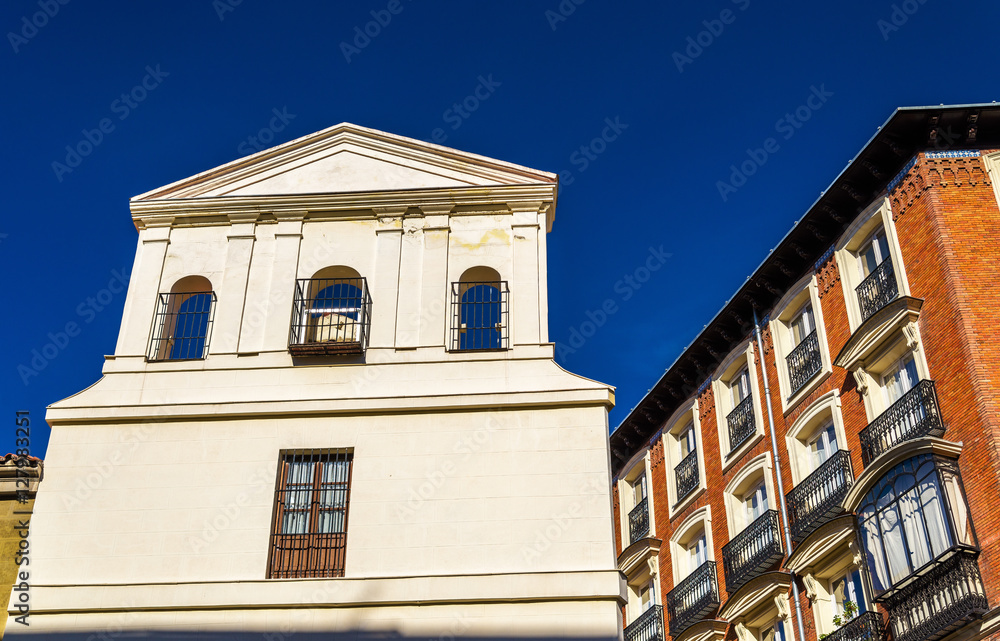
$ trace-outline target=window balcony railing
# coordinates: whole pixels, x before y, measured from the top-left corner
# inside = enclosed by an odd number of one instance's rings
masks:
[[[697,451],[693,450],[686,456],[681,461],[675,468],[675,477],[677,497],[678,502],[690,494],[693,490],[697,488],[699,483],[699,473],[697,455]]]
[[[723,560],[727,592],[733,593],[750,580],[771,569],[783,556],[777,510],[769,510],[756,519],[722,548]]]
[[[715,562],[707,561],[675,586],[666,596],[665,602],[668,614],[670,635],[677,638],[685,629],[709,616],[720,605],[716,567]]]
[[[630,544],[635,542],[645,537],[649,532],[648,498],[644,498],[629,512]]]
[[[509,348],[509,290],[507,281],[491,281],[487,282],[452,282],[451,322],[450,351],[478,351],[505,350]]]
[[[289,344],[289,351],[296,356],[310,356],[344,354],[363,354],[368,344],[372,301],[365,278],[339,278],[335,279],[299,279],[296,284]]]
[[[841,512],[840,504],[853,484],[854,480],[850,451],[840,450],[833,455],[818,468],[792,489],[787,495],[792,537],[795,542],[800,542],[814,530]]]
[[[860,432],[863,462],[866,466],[883,453],[901,442],[930,435],[939,437],[945,432],[938,405],[934,382],[929,380],[922,380],[908,392],[881,414]]]
[[[861,283],[856,289],[862,317],[862,321],[866,320],[898,296],[898,289],[892,260],[887,258],[874,269]]]
[[[752,436],[756,430],[756,425],[753,408],[752,394],[748,394],[726,417],[729,432],[730,452],[734,451]]]
[[[153,328],[146,359],[152,361],[205,359],[211,335],[217,298],[213,291],[204,292],[159,293]]]
[[[813,331],[797,345],[786,358],[791,395],[799,390],[814,376],[822,370],[822,362],[817,331]]]
[[[665,639],[663,620],[663,608],[659,605],[653,605],[642,614],[638,618],[625,628],[624,633],[624,641],[664,641]]]
[[[849,621],[835,631],[823,637],[824,641],[887,641],[886,629],[881,614],[875,610],[862,613]]]
[[[894,641],[933,641],[941,638],[990,610],[977,562],[978,551],[962,549],[926,574],[887,597],[880,599],[887,610]]]

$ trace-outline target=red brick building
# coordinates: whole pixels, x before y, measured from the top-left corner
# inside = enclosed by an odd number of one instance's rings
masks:
[[[625,641],[671,638],[686,641],[852,641],[974,639],[1000,636],[1000,353],[995,330],[1000,312],[1000,183],[1000,104],[899,109],[611,435],[619,567],[629,582]]]

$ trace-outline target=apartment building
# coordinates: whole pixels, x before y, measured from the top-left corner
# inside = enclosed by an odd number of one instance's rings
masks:
[[[344,123],[137,196],[129,204],[139,238],[118,340],[96,384],[47,408],[51,437],[31,525],[30,628],[12,620],[20,614],[11,600],[6,635],[69,638],[429,638],[618,639],[624,591],[615,560],[607,413],[615,400],[611,387],[568,373],[555,364],[547,330],[546,236],[555,221],[556,175]]]
[[[619,567],[629,583],[624,632],[625,641],[661,640],[668,634],[677,641],[916,641],[1000,637],[1000,391],[1000,349],[994,335],[1000,308],[1000,185],[1000,104],[899,109],[895,112],[610,436]]]

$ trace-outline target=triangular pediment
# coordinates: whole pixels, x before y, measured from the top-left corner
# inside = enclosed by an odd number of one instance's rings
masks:
[[[134,197],[132,201],[240,196],[271,196],[305,194],[347,193],[556,183],[556,175],[405,137],[345,123],[306,136]]]

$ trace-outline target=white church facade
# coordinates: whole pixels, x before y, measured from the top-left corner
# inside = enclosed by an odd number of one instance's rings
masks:
[[[51,437],[31,525],[31,626],[7,623],[7,635],[90,639],[95,632],[159,631],[172,638],[241,635],[381,634],[418,638],[619,639],[624,588],[615,558],[607,416],[615,394],[603,384],[568,373],[555,363],[547,331],[546,236],[556,215],[556,175],[344,123],[138,196],[129,203],[139,238],[118,341],[98,383],[48,408]]]

